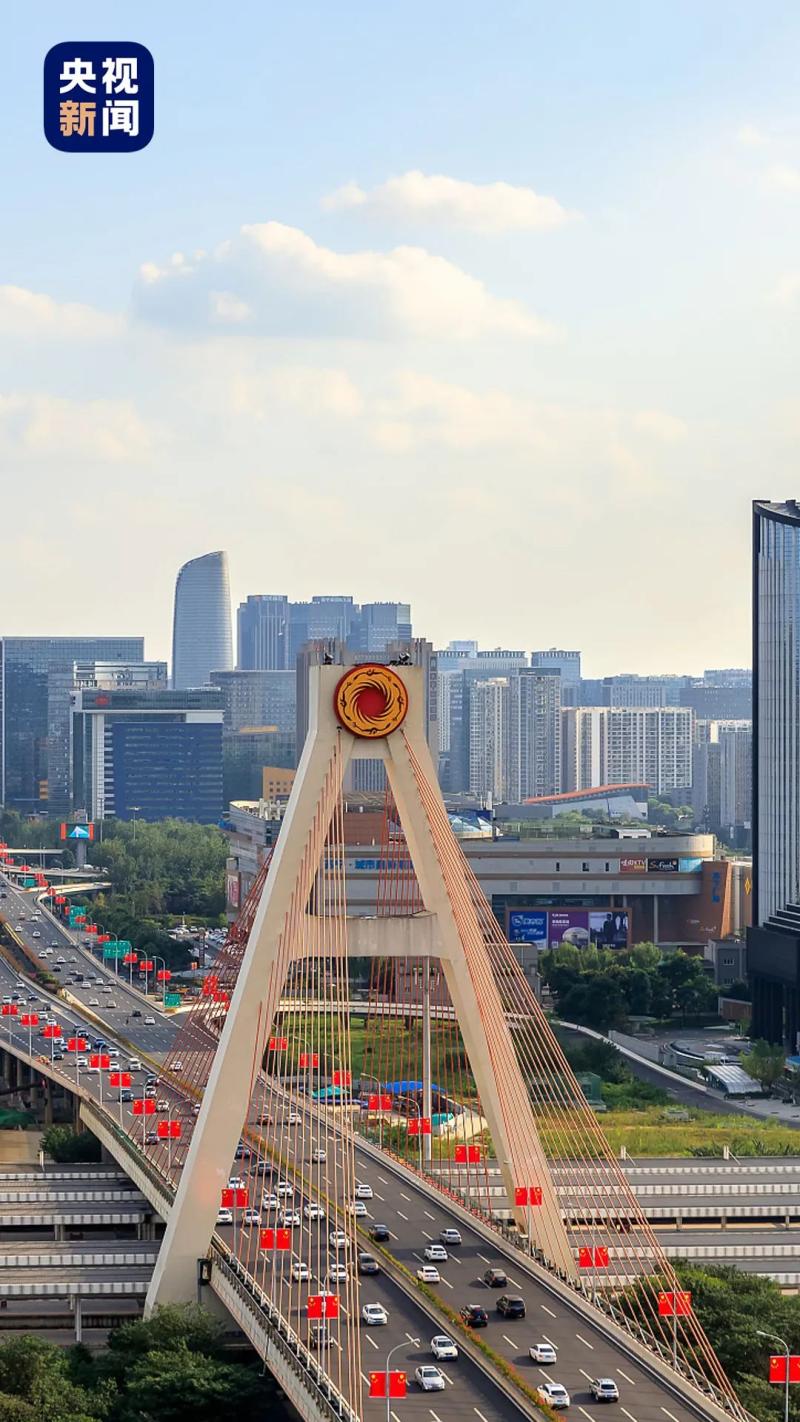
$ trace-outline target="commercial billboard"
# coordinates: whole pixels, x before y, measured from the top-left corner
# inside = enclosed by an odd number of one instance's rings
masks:
[[[649,873],[675,873],[679,872],[679,861],[678,857],[649,857],[647,861],[647,868]]]
[[[619,868],[621,873],[632,873],[643,874],[647,872],[647,868],[648,862],[646,857],[636,856],[622,856],[619,861]]]
[[[601,947],[628,947],[630,926],[628,911],[610,908],[601,910],[573,909],[549,909],[548,943],[551,949],[566,943],[581,948],[591,944]]]
[[[73,840],[94,841],[95,824],[86,822],[74,823],[66,823],[62,822],[60,825],[60,841]]]
[[[510,910],[508,914],[508,942],[534,944],[546,949],[548,942],[547,910]]]

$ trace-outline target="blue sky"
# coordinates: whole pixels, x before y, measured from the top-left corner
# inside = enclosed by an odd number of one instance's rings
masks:
[[[215,546],[229,549],[235,593],[344,591],[412,600],[416,629],[438,642],[475,635],[486,645],[580,645],[590,671],[692,669],[747,661],[749,499],[796,494],[800,172],[800,113],[796,99],[800,12],[789,4],[604,4],[475,3],[185,5],[140,4],[122,27],[103,5],[77,5],[66,21],[51,4],[16,22],[0,62],[7,123],[0,143],[5,219],[0,226],[0,505],[17,531],[0,560],[5,632],[144,631],[151,654],[167,654],[172,584],[177,563]],[[41,63],[53,42],[127,37],[150,46],[156,62],[156,139],[138,155],[65,155],[48,148],[41,131]],[[89,599],[60,597],[78,551],[126,571]]]

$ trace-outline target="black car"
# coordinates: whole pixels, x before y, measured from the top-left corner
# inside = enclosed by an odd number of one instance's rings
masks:
[[[498,1313],[507,1318],[524,1318],[526,1313],[525,1301],[519,1296],[504,1294],[498,1300],[496,1305]]]
[[[138,1008],[132,1010],[131,1016],[134,1018],[142,1018],[142,1011]]]
[[[468,1327],[475,1328],[487,1327],[489,1321],[488,1314],[482,1306],[475,1304],[471,1304],[463,1307],[460,1311],[460,1315],[463,1321]]]
[[[376,1242],[386,1242],[391,1240],[391,1233],[388,1227],[384,1224],[375,1224],[369,1230],[369,1236]]]
[[[486,1286],[492,1288],[506,1288],[508,1280],[506,1274],[501,1268],[489,1268],[484,1272],[483,1279]]]

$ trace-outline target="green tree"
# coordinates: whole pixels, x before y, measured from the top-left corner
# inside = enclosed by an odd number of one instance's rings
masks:
[[[753,1043],[751,1050],[740,1059],[743,1068],[769,1095],[786,1068],[786,1059],[783,1047],[759,1040]]]
[[[70,1361],[68,1353],[34,1337],[11,1338],[0,1345],[0,1395],[7,1393],[29,1405],[35,1422],[46,1418],[48,1422],[102,1422],[107,1415],[110,1395],[108,1388],[101,1388],[94,1398],[88,1389],[73,1381],[69,1375]],[[27,1422],[25,1411],[16,1408],[16,1416],[23,1422]]]
[[[226,1363],[183,1346],[148,1353],[135,1364],[126,1376],[124,1401],[118,1414],[121,1422],[140,1422],[145,1416],[162,1422],[218,1422],[221,1417],[237,1418],[237,1422],[261,1422],[267,1409],[270,1393],[267,1385],[258,1374],[238,1364]]]
[[[98,1162],[101,1158],[101,1150],[99,1141],[91,1132],[84,1130],[77,1132],[71,1127],[66,1125],[52,1125],[45,1130],[41,1138],[41,1149],[56,1162]]]
[[[123,1324],[112,1332],[109,1341],[110,1353],[124,1370],[151,1352],[184,1349],[194,1353],[201,1353],[214,1357],[222,1354],[224,1335],[222,1325],[208,1312],[196,1304],[162,1306],[156,1309],[148,1319],[137,1319]]]

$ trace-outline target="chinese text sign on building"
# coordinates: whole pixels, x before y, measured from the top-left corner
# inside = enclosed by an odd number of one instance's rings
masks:
[[[66,152],[133,152],[145,147],[152,139],[154,128],[154,68],[152,56],[144,46],[133,42],[66,42],[55,45],[46,55],[44,65],[44,129],[47,140],[53,147]]]

